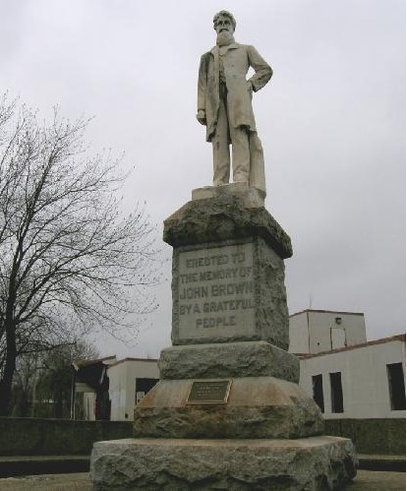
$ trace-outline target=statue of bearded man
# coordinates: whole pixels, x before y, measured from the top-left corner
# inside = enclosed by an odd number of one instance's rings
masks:
[[[213,23],[217,35],[216,46],[201,57],[198,82],[198,107],[197,118],[200,123],[206,126],[206,139],[213,144],[213,185],[216,186],[229,183],[231,162],[230,155],[230,144],[232,149],[233,182],[246,182],[251,187],[256,187],[265,193],[264,162],[262,146],[257,134],[252,104],[252,94],[265,86],[272,76],[272,69],[259,54],[253,46],[236,43],[233,35],[237,24],[231,13],[223,10],[215,15]],[[246,79],[250,66],[255,70],[252,78]]]

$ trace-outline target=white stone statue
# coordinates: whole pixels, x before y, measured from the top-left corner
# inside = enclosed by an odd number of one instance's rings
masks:
[[[206,126],[206,140],[212,142],[214,171],[213,184],[216,186],[229,183],[230,171],[230,160],[229,145],[232,145],[233,182],[242,182],[265,192],[264,163],[262,146],[257,134],[252,106],[252,91],[256,92],[268,82],[272,75],[272,69],[259,54],[253,46],[235,43],[233,35],[235,30],[236,22],[232,14],[222,9],[213,19],[214,28],[217,34],[216,46],[201,57],[198,84],[198,107],[197,118],[200,123]],[[256,72],[247,81],[246,77],[250,66]]]

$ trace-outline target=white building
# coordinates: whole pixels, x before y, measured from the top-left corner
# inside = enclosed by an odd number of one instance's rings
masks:
[[[360,344],[366,342],[366,329],[364,315],[363,313],[339,312],[309,309],[291,315],[289,319],[289,335],[290,339],[289,352],[299,355],[329,351],[335,349]]]
[[[126,358],[110,365],[107,371],[107,375],[109,379],[109,397],[111,404],[110,418],[112,421],[129,420],[133,420],[134,416],[134,407],[139,401],[159,380],[159,373],[157,359]]]
[[[317,310],[307,310],[290,316],[290,351],[298,355],[300,359],[300,386],[317,402],[326,419],[351,418],[396,418],[405,417],[405,334],[367,342],[364,315],[360,313],[337,312]]]
[[[290,316],[289,328],[290,338],[289,351],[298,355],[300,359],[300,385],[319,405],[326,419],[361,418],[405,418],[405,334],[367,342],[364,313],[337,312],[320,310],[306,310]],[[81,362],[76,385],[78,392],[83,392],[84,413],[86,419],[99,419],[96,415],[109,418],[114,421],[133,420],[135,404],[159,381],[158,361],[153,359],[128,358],[118,361],[113,356],[98,360]],[[106,406],[110,411],[102,410]],[[89,382],[94,389],[88,387]]]
[[[364,344],[341,348],[329,352],[305,355],[300,358],[300,386],[308,393],[312,395],[324,414],[325,419],[346,418],[405,418],[405,335],[395,336],[364,343]]]

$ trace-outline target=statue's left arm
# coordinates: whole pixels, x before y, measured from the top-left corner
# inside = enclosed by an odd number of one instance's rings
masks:
[[[255,73],[252,77],[248,80],[251,84],[254,92],[256,92],[266,85],[270,79],[273,72],[271,67],[261,56],[253,46],[247,46],[247,50],[248,58],[250,66],[254,69]]]
[[[207,69],[209,54],[205,53],[201,58],[199,69],[198,82],[198,99],[197,116],[196,114],[197,119],[202,125],[206,125],[207,121],[206,116],[207,78]]]

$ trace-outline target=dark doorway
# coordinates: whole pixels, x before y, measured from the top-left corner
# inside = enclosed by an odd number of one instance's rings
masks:
[[[330,373],[331,397],[332,413],[343,413],[343,394],[341,378],[341,373],[337,372],[335,373]]]
[[[387,364],[387,371],[389,387],[389,391],[391,407],[392,410],[406,410],[406,404],[405,391],[404,376],[402,363],[396,363],[392,364]]]
[[[322,413],[324,413],[324,402],[323,387],[323,383],[322,374],[317,375],[313,376],[312,377],[313,399],[319,407]]]

